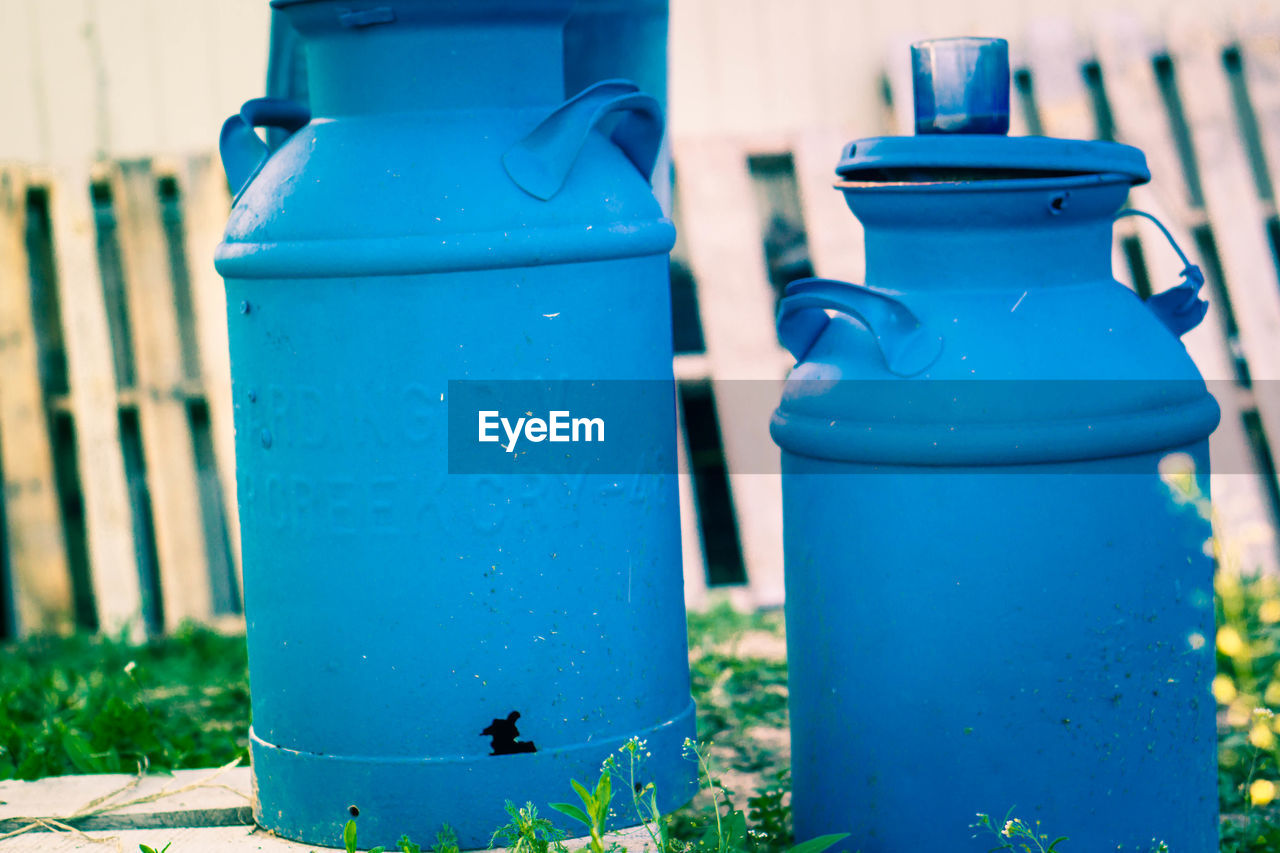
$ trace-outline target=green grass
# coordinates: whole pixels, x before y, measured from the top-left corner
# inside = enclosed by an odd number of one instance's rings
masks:
[[[140,647],[96,637],[40,638],[0,647],[0,779],[15,778],[29,780],[54,775],[107,772],[136,773],[141,765],[153,771],[220,766],[246,753],[249,712],[246,650],[243,637],[225,637],[206,630],[184,630],[170,637]]]
[[[691,805],[672,815],[671,836],[688,843],[700,838],[715,824],[717,793],[720,797],[720,810],[738,808],[745,812],[758,836],[751,837],[761,852],[786,850],[792,839],[789,802],[789,755],[778,751],[775,737],[765,741],[756,737],[764,728],[785,732],[788,726],[786,660],[754,655],[745,640],[754,634],[766,635],[780,641],[785,631],[782,610],[742,614],[723,606],[689,616],[691,688],[698,707],[697,724],[699,742],[711,745],[707,751],[711,769],[710,778]]]
[[[740,642],[748,632],[757,632],[781,639],[785,634],[781,610],[739,615],[726,606],[705,613],[690,615],[691,689],[698,704],[698,732],[700,741],[713,741],[732,750],[732,768],[750,771],[781,769],[773,752],[745,734],[753,727],[762,726],[784,729],[788,726],[787,703],[787,668],[785,659],[754,656]]]
[[[69,773],[154,771],[219,766],[246,754],[249,707],[244,639],[191,629],[137,648],[101,637],[42,638],[0,647],[0,778],[32,779]],[[758,737],[765,730],[786,731],[786,661],[751,653],[781,639],[784,629],[781,611],[743,614],[720,608],[690,616],[691,680],[698,711],[698,733],[710,766],[710,779],[694,802],[669,818],[670,837],[694,848],[734,808],[744,813],[752,830],[749,853],[780,853],[791,844],[785,740]],[[1219,788],[1223,815],[1222,853],[1280,850],[1280,579],[1224,573],[1217,580],[1220,749]]]
[[[0,779],[31,779],[75,773],[156,771],[219,766],[247,754],[249,707],[246,652],[243,638],[223,636],[206,630],[189,629],[139,647],[100,637],[41,638],[0,646]],[[701,793],[693,805],[682,810],[670,821],[672,837],[693,844],[715,825],[717,813],[736,807],[749,815],[758,853],[787,849],[790,839],[789,810],[784,803],[787,756],[750,738],[745,732],[756,725],[786,729],[786,663],[739,655],[736,643],[749,632],[763,632],[781,640],[783,629],[781,612],[740,614],[723,607],[690,616],[691,671],[700,742],[715,742],[708,754],[717,785],[728,770],[738,782]]]

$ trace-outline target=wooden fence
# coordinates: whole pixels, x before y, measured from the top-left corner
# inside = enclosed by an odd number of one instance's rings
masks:
[[[0,467],[5,485],[0,539],[8,590],[7,629],[17,633],[65,630],[74,624],[137,637],[193,619],[210,623],[239,612],[228,358],[221,283],[210,263],[229,206],[225,182],[211,157],[164,164],[140,161],[104,163],[81,175],[7,167],[0,178],[0,413]]]
[[[103,163],[81,174],[13,166],[0,170],[0,471],[4,485],[0,530],[6,632],[26,633],[87,625],[138,636],[192,620],[236,624],[240,607],[226,331],[221,283],[209,262],[229,203],[219,170],[209,157]],[[1185,341],[1205,376],[1215,381],[1224,416],[1213,443],[1215,493],[1220,529],[1240,565],[1276,569],[1278,485],[1272,448],[1280,448],[1280,395],[1257,392],[1280,371],[1280,234],[1275,181],[1280,179],[1280,38],[1263,22],[1233,31],[1172,22],[1160,37],[1120,14],[1095,20],[1088,33],[1051,19],[1014,34],[1014,133],[1123,140],[1146,150],[1155,179],[1132,194],[1132,204],[1160,216],[1209,276],[1210,318]],[[880,102],[850,126],[779,133],[675,135],[675,216],[681,234],[672,265],[681,409],[681,492],[687,601],[698,608],[718,586],[740,607],[773,606],[783,601],[780,485],[776,475],[752,473],[756,454],[773,451],[767,433],[768,407],[725,391],[734,379],[781,379],[791,362],[773,336],[773,311],[780,286],[809,272],[857,281],[864,275],[860,227],[831,186],[838,152],[849,138],[910,130],[906,32],[888,49]],[[1177,283],[1180,264],[1154,229],[1126,220],[1116,227],[1115,275],[1143,295]]]
[[[1040,20],[1019,33],[982,32],[1011,38],[1014,68],[1012,133],[1117,140],[1145,150],[1155,179],[1131,193],[1132,205],[1159,216],[1208,276],[1209,318],[1183,340],[1223,406],[1223,421],[1211,440],[1217,530],[1228,560],[1240,569],[1276,571],[1280,496],[1274,454],[1280,447],[1280,362],[1280,222],[1276,208],[1276,180],[1280,180],[1280,21],[1258,17],[1237,28],[1205,28],[1203,17],[1173,17],[1159,37],[1123,12],[1100,16],[1083,36],[1069,20]],[[753,136],[702,136],[675,140],[677,218],[682,240],[675,257],[691,270],[705,333],[705,352],[677,356],[677,375],[684,383],[707,382],[713,393],[717,379],[779,375],[789,366],[768,323],[777,293],[786,280],[810,273],[860,282],[864,273],[861,230],[832,186],[832,170],[844,141],[880,133],[911,133],[913,104],[906,35],[888,47],[879,111],[862,126]],[[779,479],[749,474],[754,430],[763,428],[768,411],[742,412],[719,406],[729,487],[745,568],[743,603],[768,606],[782,601]],[[1182,265],[1157,230],[1128,219],[1118,223],[1113,267],[1118,279],[1144,296],[1177,284]],[[702,589],[690,588],[690,604],[702,602]],[[700,573],[686,570],[686,578],[695,585]]]

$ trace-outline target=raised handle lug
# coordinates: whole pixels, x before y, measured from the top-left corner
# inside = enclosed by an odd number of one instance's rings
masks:
[[[611,133],[611,139],[625,154],[647,180],[651,178],[659,152],[664,128],[660,105],[653,97],[641,93],[635,84],[624,80],[610,80],[595,84],[567,101],[553,112],[532,131],[503,155],[503,165],[511,179],[527,193],[542,200],[549,200],[557,194],[567,179],[591,131],[609,114],[624,113]]]
[[[803,361],[814,344],[830,323],[829,310],[849,315],[861,322],[872,334],[890,372],[901,377],[915,376],[925,371],[938,359],[943,347],[943,338],[930,329],[898,298],[866,286],[834,280],[811,278],[789,283],[780,306],[777,324],[779,339],[798,361]]]

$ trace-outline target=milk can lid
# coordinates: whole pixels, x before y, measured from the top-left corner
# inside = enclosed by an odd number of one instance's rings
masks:
[[[1008,137],[1010,79],[1007,41],[996,38],[961,37],[921,41],[911,46],[916,136],[861,139],[846,145],[836,172],[850,182],[948,182],[999,179],[1100,175],[1115,176],[1136,184],[1151,179],[1141,150],[1117,143],[1038,137]]]
[[[1050,177],[1096,174],[1119,174],[1135,185],[1151,180],[1145,157],[1139,149],[1118,143],[1041,137],[1010,137],[992,134],[928,134],[909,137],[878,137],[853,141],[845,147],[836,169],[837,174],[849,181],[909,182]]]

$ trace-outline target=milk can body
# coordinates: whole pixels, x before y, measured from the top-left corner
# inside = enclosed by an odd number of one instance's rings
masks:
[[[248,107],[224,129],[224,160],[239,191],[217,262],[227,286],[253,716],[252,749],[258,822],[286,837],[337,846],[343,822],[357,813],[361,844],[394,844],[402,832],[425,844],[448,821],[464,847],[486,847],[508,800],[541,804],[571,799],[570,778],[594,781],[602,762],[633,735],[646,739],[652,756],[644,771],[667,810],[686,801],[696,784],[680,745],[694,733],[686,651],[675,465],[600,472],[588,467],[555,473],[451,472],[449,407],[458,384],[573,381],[672,381],[667,256],[674,236],[646,181],[661,131],[654,105],[621,80],[601,84],[564,105],[560,34],[568,2],[397,0],[363,12],[337,2],[279,2],[307,49],[312,117],[307,123],[277,103]],[[651,435],[656,456],[674,455],[674,403],[635,412],[632,429]],[[291,124],[288,141],[258,162],[246,127]],[[610,137],[597,127],[606,114],[622,118]]]
[[[1114,280],[1110,267],[1113,218],[1132,184],[1148,179],[1141,153],[1119,145],[984,135],[859,140],[845,149],[838,186],[866,230],[867,283],[794,282],[780,309],[780,334],[797,359],[771,427],[782,453],[795,830],[798,838],[851,831],[846,849],[877,853],[924,849],[987,851],[993,841],[969,828],[985,812],[999,825],[1007,812],[1082,850],[1148,850],[1156,838],[1184,851],[1217,849],[1212,563],[1204,548],[1211,531],[1197,498],[1208,496],[1208,439],[1219,413],[1178,337],[1204,315],[1191,286],[1146,303]]]

